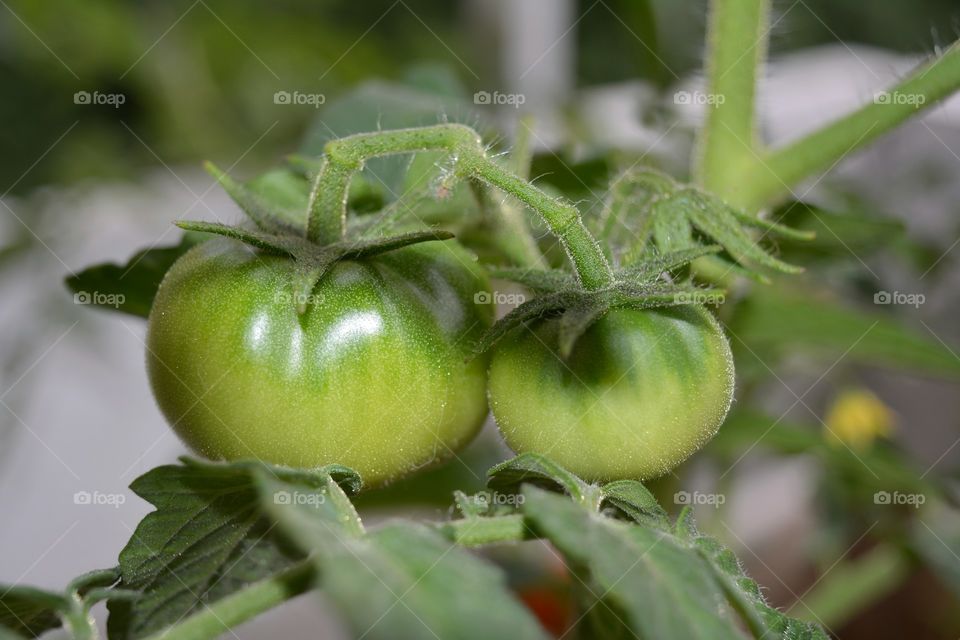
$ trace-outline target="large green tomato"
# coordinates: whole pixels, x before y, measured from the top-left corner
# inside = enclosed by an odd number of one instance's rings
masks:
[[[516,451],[542,453],[588,480],[645,479],[661,476],[693,453],[715,434],[731,405],[734,383],[734,371],[728,342],[714,317],[702,307],[689,305],[646,310],[614,309],[602,317],[579,338],[566,362],[557,353],[558,320],[543,320],[529,328],[516,330],[497,348],[490,367],[489,395],[492,412],[508,444]]]
[[[473,342],[492,324],[492,306],[475,303],[475,294],[490,287],[474,258],[453,242],[420,244],[359,261],[343,261],[334,265],[313,292],[306,312],[298,316],[293,300],[291,259],[261,254],[233,240],[217,239],[198,245],[173,265],[161,284],[150,315],[147,339],[148,373],[157,402],[173,428],[191,448],[212,459],[250,458],[303,468],[338,462],[358,470],[367,486],[375,486],[448,457],[472,439],[487,416],[484,358],[467,361]]]

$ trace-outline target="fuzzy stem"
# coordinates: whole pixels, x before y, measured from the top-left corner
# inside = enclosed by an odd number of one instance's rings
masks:
[[[922,111],[931,107],[960,88],[960,42],[956,42],[942,55],[919,68],[900,83],[885,93],[886,99],[875,97],[873,101],[850,114],[782,148],[770,152],[746,174],[742,172],[736,180],[743,190],[736,203],[751,209],[771,203],[788,194],[793,187],[805,179],[829,169],[843,157],[872,141]]]
[[[754,161],[753,150],[758,146],[755,118],[755,98],[758,70],[766,55],[769,17],[769,0],[712,0],[707,41],[708,48],[707,67],[709,101],[705,108],[707,113],[705,124],[700,133],[693,174],[699,184],[723,197],[737,190],[740,186],[730,178],[742,167]]]
[[[307,238],[321,244],[331,244],[345,238],[347,223],[346,212],[350,183],[354,173],[363,167],[332,162],[329,156],[325,156],[309,197]]]
[[[205,640],[216,638],[236,625],[246,621],[257,615],[309,590],[314,586],[315,570],[312,561],[306,560],[286,571],[259,582],[254,583],[236,592],[217,601],[179,623],[151,635],[146,640]]]
[[[477,133],[464,125],[446,124],[426,127],[354,135],[329,142],[325,148],[325,162],[316,180],[310,202],[308,229],[308,238],[319,243],[327,240],[335,227],[341,232],[345,228],[347,192],[352,175],[369,159],[382,156],[430,150],[446,150],[452,154],[458,177],[473,177],[499,189],[530,207],[541,216],[564,247],[584,287],[591,290],[605,287],[613,282],[612,272],[599,246],[583,224],[578,210],[572,205],[553,198],[525,180],[504,169],[488,158]]]
[[[472,547],[496,543],[521,541],[534,538],[533,534],[526,525],[522,514],[491,517],[472,517],[449,521],[438,525],[438,530],[446,537],[452,541],[463,546]]]

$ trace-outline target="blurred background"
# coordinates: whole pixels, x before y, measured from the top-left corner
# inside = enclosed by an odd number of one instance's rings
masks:
[[[239,219],[238,211],[200,167],[208,158],[243,179],[264,173],[292,153],[316,154],[326,139],[350,132],[451,120],[477,125],[492,142],[507,150],[521,115],[533,118],[536,181],[577,201],[586,215],[599,212],[607,182],[620,168],[639,160],[685,176],[695,129],[708,106],[682,99],[699,90],[706,5],[696,0],[411,0],[228,2],[221,0],[0,1],[0,145],[0,571],[0,581],[57,588],[82,571],[115,565],[117,554],[149,507],[126,488],[136,476],[185,452],[153,404],[143,365],[144,322],[137,317],[91,309],[64,287],[63,279],[96,262],[124,262],[139,249],[177,244],[176,218]],[[837,165],[829,175],[799,188],[786,220],[819,231],[809,247],[781,243],[780,254],[809,268],[803,277],[726,306],[720,311],[738,358],[737,406],[715,442],[654,488],[669,508],[696,503],[700,527],[731,545],[775,605],[824,624],[839,638],[960,637],[960,518],[956,509],[960,403],[960,295],[960,100],[955,98]],[[960,10],[953,1],[776,0],[772,17],[771,58],[760,88],[761,133],[772,145],[787,141],[864,103],[959,34]],[[490,424],[480,439],[448,467],[365,498],[371,517],[414,509],[437,519],[445,514],[452,488],[480,487],[485,466],[508,455]],[[347,637],[332,608],[312,594],[237,629],[236,637]],[[509,560],[514,587],[561,632],[570,614],[562,569],[534,552]],[[108,504],[78,504],[77,492],[112,496]]]

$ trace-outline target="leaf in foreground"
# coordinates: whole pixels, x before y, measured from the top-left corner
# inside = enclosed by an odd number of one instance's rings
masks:
[[[134,492],[155,506],[156,510],[143,519],[119,557],[123,588],[140,592],[136,601],[110,602],[108,627],[111,639],[140,638],[179,622],[238,590],[291,568],[304,556],[278,536],[273,523],[264,516],[252,476],[254,471],[279,475],[296,486],[321,487],[332,474],[356,488],[360,480],[343,467],[323,468],[312,471],[285,470],[252,462],[221,464],[183,459],[184,464],[161,466],[136,479],[131,487]]]
[[[432,637],[485,640],[489,638],[542,639],[547,637],[532,617],[512,596],[499,569],[464,550],[423,525],[401,521],[384,526],[369,535],[351,524],[355,516],[345,497],[334,488],[323,498],[301,500],[298,504],[277,504],[268,498],[282,487],[269,477],[261,477],[261,491],[268,509],[287,535],[305,551],[313,552],[324,591],[335,601],[358,635],[366,638],[395,640],[428,638]],[[322,500],[340,501],[341,509],[316,508]]]

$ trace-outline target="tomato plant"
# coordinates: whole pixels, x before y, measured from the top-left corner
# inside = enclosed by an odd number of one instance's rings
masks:
[[[917,532],[885,523],[895,534],[838,572],[843,582],[810,587],[819,606],[783,612],[771,605],[729,548],[694,525],[690,494],[674,493],[675,515],[664,506],[679,465],[712,441],[713,459],[741,457],[766,437],[783,453],[817,456],[829,473],[855,478],[838,502],[874,492],[874,507],[900,500],[882,484],[890,479],[917,492],[901,504],[919,508],[928,496],[945,509],[950,491],[873,442],[890,431],[890,414],[875,395],[852,393],[827,419],[839,428],[828,438],[732,407],[736,384],[758,396],[757,362],[780,380],[740,333],[775,351],[797,315],[818,321],[795,337],[822,346],[820,332],[843,336],[841,360],[864,343],[873,357],[957,373],[954,355],[882,324],[869,322],[779,291],[802,269],[813,234],[772,215],[793,186],[832,167],[844,155],[960,88],[960,44],[951,47],[892,89],[913,99],[877,101],[783,148],[766,149],[756,136],[755,89],[769,29],[767,0],[712,1],[707,72],[711,104],[686,179],[612,155],[600,215],[586,215],[579,196],[531,176],[531,133],[523,123],[506,157],[469,125],[450,123],[379,128],[337,136],[252,181],[237,181],[210,164],[209,171],[248,218],[242,225],[179,220],[186,234],[179,245],[137,253],[128,264],[95,266],[67,280],[77,294],[94,290],[120,310],[147,318],[146,372],[159,408],[172,428],[197,455],[147,471],[130,488],[156,509],[142,519],[112,569],[83,574],[60,592],[14,586],[0,590],[0,636],[28,637],[62,626],[79,639],[97,637],[90,610],[106,600],[111,639],[210,639],[302,593],[322,589],[357,637],[543,639],[549,634],[497,564],[466,549],[544,540],[563,578],[563,615],[538,607],[559,631],[584,638],[827,639],[831,622],[873,598],[917,555],[905,542]],[[448,518],[422,521],[399,519],[368,530],[360,513],[379,496],[410,492],[418,481],[454,497]],[[481,480],[467,448],[488,415],[488,403],[504,444],[518,455],[488,468],[485,490],[461,475],[448,487],[441,474],[455,468]],[[393,156],[414,156],[390,178],[370,170]],[[729,334],[757,360],[735,372]],[[496,287],[509,282],[520,304],[496,310]],[[434,475],[417,473],[454,458]],[[570,621],[566,595],[578,608]],[[774,238],[794,251],[780,254]]]

